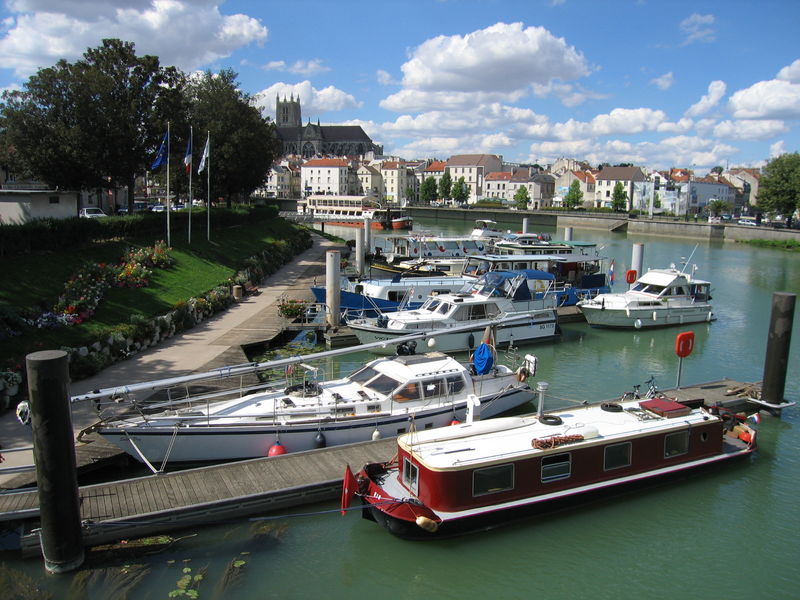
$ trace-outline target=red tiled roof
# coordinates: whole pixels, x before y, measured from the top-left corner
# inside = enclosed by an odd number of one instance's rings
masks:
[[[348,160],[340,159],[324,158],[326,159],[312,159],[306,162],[303,166],[310,167],[347,167],[349,164]]]
[[[512,176],[512,172],[493,172],[486,175],[485,181],[506,181],[510,180]]]
[[[425,170],[425,172],[444,172],[446,165],[445,161],[433,161]]]

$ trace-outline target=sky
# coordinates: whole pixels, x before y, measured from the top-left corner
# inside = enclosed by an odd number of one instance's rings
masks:
[[[800,0],[713,0],[286,0],[0,0],[0,90],[22,88],[30,75],[63,59],[73,62],[108,37],[133,42],[139,55],[152,54],[186,72],[234,69],[240,87],[273,119],[276,95],[300,97],[304,122],[358,125],[388,154],[406,159],[445,159],[455,154],[492,153],[508,162],[549,164],[561,157],[588,161],[591,165],[629,163],[656,169],[690,168],[701,174],[716,166],[761,166],[780,154],[798,151],[800,144]]]

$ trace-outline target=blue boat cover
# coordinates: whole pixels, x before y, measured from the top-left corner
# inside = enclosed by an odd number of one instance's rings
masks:
[[[481,343],[476,349],[473,356],[473,363],[475,370],[478,375],[483,375],[489,373],[493,365],[493,353],[491,347],[485,343]]]

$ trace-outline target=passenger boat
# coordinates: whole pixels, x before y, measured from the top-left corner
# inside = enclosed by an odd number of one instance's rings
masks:
[[[493,416],[528,402],[533,394],[521,376],[506,365],[487,364],[485,348],[482,362],[463,363],[439,352],[375,359],[346,377],[317,382],[317,371],[304,363],[300,381],[287,380],[280,389],[259,390],[242,396],[213,402],[207,397],[165,404],[149,409],[112,400],[104,411],[110,414],[81,434],[94,431],[141,462],[207,462],[263,457],[274,453],[295,452],[398,435],[413,427],[421,430],[448,425],[454,420],[463,420],[469,404],[480,407],[482,416]],[[123,408],[133,408],[130,412],[118,414]],[[413,347],[405,345],[405,352],[413,352]],[[120,396],[128,392],[127,387],[119,390]]]
[[[711,321],[715,319],[711,304],[710,282],[696,279],[691,275],[675,268],[667,269],[651,269],[636,280],[628,291],[621,293],[607,293],[579,301],[578,306],[589,324],[594,327],[623,328],[649,328]]]
[[[311,195],[298,201],[297,212],[301,215],[309,215],[322,222],[333,225],[363,227],[365,217],[372,218],[374,212],[378,206],[378,199],[373,196],[321,195]]]
[[[756,431],[744,421],[738,424],[732,414],[702,407],[699,402],[683,403],[664,397],[615,403],[597,403],[535,415],[505,417],[488,421],[475,421],[441,429],[411,431],[398,437],[396,457],[384,463],[369,463],[355,475],[346,467],[342,497],[343,512],[353,497],[358,497],[362,504],[362,515],[402,538],[427,539],[479,530],[538,512],[588,500],[613,490],[618,491],[750,454],[756,447]]]
[[[403,260],[428,259],[458,257],[462,258],[466,256],[483,254],[487,245],[486,241],[464,237],[424,235],[395,235],[376,240],[376,247],[380,249],[379,255],[388,263],[396,263]]]
[[[598,257],[599,253],[596,243],[579,241],[553,241],[549,234],[524,233],[506,234],[500,239],[493,240],[491,244],[490,253],[502,255],[562,255],[569,258],[573,257],[579,260],[588,257]]]
[[[435,348],[444,352],[468,351],[474,348],[479,339],[484,339],[487,328],[494,329],[493,341],[495,346],[549,339],[558,334],[554,297],[534,298],[528,285],[526,274],[494,272],[491,278],[479,279],[468,285],[458,293],[430,296],[421,307],[411,310],[400,310],[383,316],[347,319],[347,324],[362,344],[385,341],[417,332],[424,332],[434,339]],[[509,317],[525,317],[518,322],[498,323]],[[385,353],[386,349],[374,344],[372,352]],[[447,331],[458,327],[458,332]]]

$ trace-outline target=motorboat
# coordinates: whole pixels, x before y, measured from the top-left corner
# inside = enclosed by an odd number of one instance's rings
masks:
[[[382,230],[410,230],[413,226],[413,218],[399,210],[387,209],[377,209],[365,213],[366,216],[372,219],[371,228]]]
[[[456,420],[464,420],[468,406],[478,407],[482,416],[490,417],[524,404],[532,398],[532,392],[525,381],[527,374],[535,370],[535,359],[529,357],[518,369],[495,363],[490,349],[484,349],[480,362],[478,349],[471,363],[462,363],[440,352],[413,354],[375,359],[345,377],[319,382],[318,370],[305,363],[277,389],[269,388],[226,399],[194,398],[145,407],[125,400],[127,386],[105,396],[111,401],[101,407],[101,419],[81,434],[95,432],[140,461],[146,463],[223,461],[267,456],[273,453],[295,452],[398,435],[412,428],[423,429],[445,426]],[[404,352],[414,352],[407,341]]]
[[[546,295],[539,299],[534,298],[524,273],[492,272],[489,276],[469,283],[457,293],[431,296],[417,309],[401,310],[386,315],[348,319],[347,324],[362,344],[385,341],[417,332],[425,332],[435,340],[429,342],[442,352],[468,351],[474,348],[480,339],[486,339],[486,329],[493,330],[492,341],[495,346],[550,339],[558,334],[555,298]],[[377,353],[388,351],[377,344],[372,350]],[[521,317],[520,321],[502,322],[510,317]],[[448,332],[454,328],[458,328],[458,332]]]
[[[672,267],[667,269],[651,269],[634,281],[629,290],[621,293],[606,293],[582,300],[577,304],[589,324],[594,327],[623,328],[633,328],[637,329],[668,326],[712,321],[716,318],[712,310],[710,290],[710,282],[697,279],[691,274]]]
[[[506,233],[497,228],[497,224],[494,220],[488,219],[476,219],[474,227],[470,234],[470,238],[488,240],[496,238],[502,238]]]
[[[363,517],[376,522],[396,536],[409,539],[427,539],[476,531],[606,494],[674,476],[750,454],[756,447],[756,429],[720,407],[704,408],[701,400],[681,402],[665,397],[620,402],[598,402],[557,411],[471,422],[440,429],[410,431],[398,437],[395,457],[385,462],[368,463],[355,475],[346,467],[342,495],[343,513],[354,498],[359,498]]]

